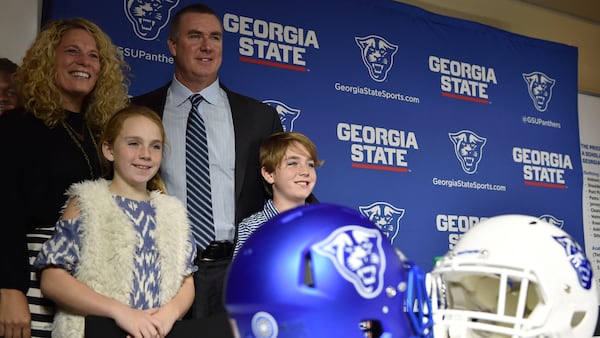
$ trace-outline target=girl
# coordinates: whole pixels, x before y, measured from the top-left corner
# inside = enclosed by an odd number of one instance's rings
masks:
[[[45,243],[35,263],[36,268],[41,269],[41,289],[45,296],[55,301],[58,307],[54,322],[53,337],[84,337],[84,315],[95,315],[113,318],[119,326],[133,337],[164,337],[171,329],[175,321],[183,317],[191,305],[194,295],[192,274],[196,268],[193,263],[196,253],[184,206],[174,197],[165,195],[164,185],[158,173],[161,162],[165,136],[161,120],[153,110],[139,106],[131,106],[116,113],[108,122],[101,136],[101,150],[110,180],[100,179],[73,184],[67,192],[69,200],[52,238]]]

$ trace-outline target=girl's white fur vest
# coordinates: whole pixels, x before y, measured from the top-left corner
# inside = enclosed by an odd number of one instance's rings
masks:
[[[80,264],[75,272],[74,277],[99,293],[117,300],[128,305],[132,286],[135,250],[137,237],[136,232],[124,211],[120,208],[108,189],[109,181],[101,179],[93,181],[85,181],[72,185],[66,193],[70,198],[77,197],[80,213],[82,238],[80,252]],[[160,301],[163,306],[177,294],[183,282],[191,248],[189,223],[184,205],[177,198],[154,191],[150,193],[151,203],[155,210],[156,218],[156,229],[154,236],[160,257],[159,262],[161,267],[160,294]],[[84,318],[58,309],[54,320],[53,337],[84,337]]]

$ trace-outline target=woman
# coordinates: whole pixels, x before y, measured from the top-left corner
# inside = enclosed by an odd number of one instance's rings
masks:
[[[100,177],[96,137],[104,124],[112,114],[128,104],[126,71],[129,69],[122,56],[106,34],[95,24],[84,19],[77,18],[70,20],[59,20],[51,23],[40,32],[27,52],[16,74],[15,81],[17,93],[22,100],[23,108],[4,113],[0,118],[0,153],[3,163],[0,168],[3,191],[0,198],[0,213],[2,217],[2,234],[0,238],[0,262],[3,270],[0,274],[0,337],[50,337],[53,309],[52,303],[40,296],[38,279],[32,264],[42,243],[51,235],[65,199],[64,192],[73,182]]]

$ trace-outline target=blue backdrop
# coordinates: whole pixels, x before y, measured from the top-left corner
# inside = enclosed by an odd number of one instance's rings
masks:
[[[224,59],[220,80],[231,89],[265,101],[278,109],[286,130],[302,131],[316,143],[324,166],[318,169],[316,194],[321,201],[355,207],[381,227],[391,242],[425,269],[430,269],[434,257],[446,253],[464,232],[485,218],[506,213],[522,213],[542,218],[564,228],[583,245],[582,182],[577,109],[577,48],[518,35],[476,23],[437,15],[412,6],[386,0],[285,1],[228,1],[210,0],[205,2],[219,12],[224,25]],[[79,16],[91,19],[102,27],[122,50],[133,71],[131,96],[147,92],[170,81],[174,64],[167,48],[168,22],[172,13],[193,1],[111,0],[92,2],[62,0],[44,2],[43,20]]]

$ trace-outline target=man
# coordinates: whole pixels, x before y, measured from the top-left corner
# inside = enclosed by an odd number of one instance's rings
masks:
[[[16,108],[18,102],[16,93],[13,87],[13,83],[12,78],[17,69],[17,65],[9,59],[5,58],[0,58],[0,116],[6,111]]]
[[[222,62],[223,44],[223,30],[221,21],[213,9],[201,4],[195,4],[183,8],[175,14],[170,25],[168,47],[175,60],[175,73],[171,82],[156,90],[132,99],[133,104],[146,105],[162,115],[169,145],[160,172],[166,183],[169,193],[177,196],[183,201],[188,201],[188,211],[192,211],[188,198],[186,176],[186,127],[192,106],[190,94],[202,94],[202,100],[198,107],[204,120],[208,146],[214,229],[214,241],[210,243],[209,248],[199,246],[197,263],[200,269],[195,275],[196,296],[191,313],[192,318],[201,318],[226,313],[223,303],[223,286],[225,274],[231,260],[232,244],[236,235],[236,225],[244,218],[262,209],[265,198],[265,191],[261,180],[258,155],[261,141],[272,133],[284,131],[275,109],[254,99],[232,92],[219,83],[218,72]]]

